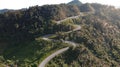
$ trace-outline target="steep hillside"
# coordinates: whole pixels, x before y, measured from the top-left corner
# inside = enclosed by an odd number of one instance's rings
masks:
[[[68,4],[51,5],[37,6],[29,7],[31,8],[23,10],[18,10],[10,12],[10,11],[0,14],[0,67],[12,66],[25,67],[37,67],[41,62],[43,60],[50,55],[56,51],[65,47],[69,47],[70,49],[66,52],[53,58],[47,65],[46,63],[46,67],[119,67],[120,65],[120,13],[120,9],[116,9],[115,7],[93,3],[94,4],[85,3],[87,4],[82,4],[78,0],[74,0]],[[76,47],[70,46],[70,43],[65,43],[65,41],[73,42],[77,45]],[[42,37],[45,35],[52,35],[52,36],[48,38],[50,39]],[[80,27],[78,30],[74,30],[79,26]],[[74,5],[76,4],[80,4],[81,5]]]
[[[0,50],[0,67],[6,67],[6,65],[10,66],[11,65],[16,65],[24,67],[33,66],[37,66],[41,61],[42,60],[53,52],[61,48],[65,47],[65,44],[60,42],[59,41],[55,43],[51,43],[46,41],[40,40],[36,41],[36,38],[38,38],[46,34],[50,34],[55,33],[59,31],[63,32],[66,31],[72,30],[74,28],[73,23],[66,24],[66,23],[61,24],[57,24],[56,21],[69,17],[79,15],[80,13],[78,6],[72,5],[60,4],[62,5],[50,5],[38,6],[30,7],[29,9],[23,10],[10,11],[0,14]],[[46,51],[49,54],[42,54]],[[42,44],[41,46],[38,44]],[[53,46],[53,47],[51,46],[52,44]],[[41,53],[42,51],[43,53]]]
[[[110,22],[99,17],[94,15],[88,15],[90,16],[86,16],[75,19],[72,19],[73,22],[78,24],[82,27],[80,31],[72,32],[74,33],[66,34],[62,33],[62,35],[58,34],[58,36],[54,38],[56,39],[60,39],[72,41],[76,42],[79,46],[79,47],[73,50],[74,51],[70,50],[69,51],[62,55],[58,56],[49,62],[46,66],[47,67],[53,67],[51,66],[62,67],[60,66],[65,67],[82,67],[80,66],[87,67],[91,66],[94,67],[119,67],[120,59],[120,41],[119,37],[120,31],[118,27],[115,26],[117,25],[110,24],[113,22]]]
[[[11,40],[24,41],[24,37],[26,37],[27,41],[29,38],[29,40],[34,39],[34,36],[37,36],[49,33],[55,33],[53,32],[58,31],[56,27],[59,27],[51,20],[55,20],[55,21],[66,18],[66,17],[78,15],[80,14],[79,8],[77,6],[73,5],[68,5],[62,4],[60,5],[48,5],[42,6],[38,7],[40,6],[31,7],[27,10],[21,11],[23,10],[19,10],[12,12],[7,12],[3,14],[0,14],[0,32],[1,32],[0,34],[1,40],[3,39],[7,40]],[[13,39],[16,38],[18,39]],[[6,38],[7,36],[7,39]]]

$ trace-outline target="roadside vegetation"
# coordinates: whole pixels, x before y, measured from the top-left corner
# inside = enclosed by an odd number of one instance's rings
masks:
[[[98,67],[119,67],[120,65],[120,13],[120,9],[116,9],[115,7],[93,3],[92,4],[86,3],[88,4],[74,5],[68,4],[52,5],[36,6],[28,8],[30,9],[22,10],[10,11],[0,14],[0,67],[6,67],[6,65],[11,66],[11,65],[21,67],[37,67],[40,62],[48,56],[52,54],[54,52],[60,49],[65,47],[70,46],[69,50],[63,54],[57,56],[53,59],[47,64],[46,63],[46,67]],[[78,47],[74,48],[74,49],[68,44],[61,42],[65,40],[70,41],[77,43]],[[48,34],[56,34],[48,38],[54,39],[57,41],[51,40],[52,41],[47,40],[43,40],[41,37]],[[69,19],[61,22],[60,24],[56,23],[57,21],[73,16],[73,17],[78,15],[81,17]],[[77,27],[74,25],[81,26],[81,29],[76,31],[72,31],[73,30]],[[67,33],[66,34],[67,31],[71,31],[73,32]],[[82,16],[79,14],[85,14]]]
[[[12,46],[10,48],[12,49],[7,49],[3,55],[4,55],[4,60],[1,56],[1,61],[2,59],[4,63],[8,65],[16,65],[16,64],[21,67],[36,67],[34,66],[38,67],[36,66],[44,59],[52,53],[58,50],[59,49],[63,48],[67,46],[68,46],[68,45],[59,41],[55,42],[42,40],[43,39],[40,39],[35,41],[29,42],[18,44],[19,45],[13,48],[11,48]],[[22,46],[23,45],[25,46]]]

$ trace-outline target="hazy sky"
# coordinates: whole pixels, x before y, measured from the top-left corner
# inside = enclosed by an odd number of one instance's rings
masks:
[[[6,9],[4,8],[11,9],[15,9],[28,8],[29,6],[40,5],[49,4],[53,4],[66,3],[71,1],[73,0],[0,0],[0,9]],[[120,0],[80,0],[81,2],[86,3],[86,2],[93,3],[99,3],[111,5],[118,6],[116,7],[120,6]]]

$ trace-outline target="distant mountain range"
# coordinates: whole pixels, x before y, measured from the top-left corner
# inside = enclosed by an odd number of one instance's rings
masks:
[[[0,9],[0,13],[3,13],[9,11],[9,9],[2,9],[1,11]]]
[[[10,11],[10,12],[13,11],[17,11],[13,9],[2,9],[1,8],[0,13],[2,13]],[[21,8],[23,9],[19,9],[22,11],[26,10],[26,8]]]

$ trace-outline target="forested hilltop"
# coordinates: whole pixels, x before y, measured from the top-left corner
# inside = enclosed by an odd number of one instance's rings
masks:
[[[0,67],[6,67],[6,65],[10,66],[11,65],[21,67],[37,67],[40,62],[52,53],[64,47],[69,46],[69,44],[63,43],[62,40],[66,40],[74,42],[78,45],[76,48],[72,48],[72,47],[66,52],[60,55],[59,55],[53,59],[47,64],[46,63],[46,67],[91,67],[89,66],[96,67],[119,67],[120,65],[120,9],[116,9],[115,7],[111,6],[103,5],[95,3],[89,4],[90,3],[82,4],[80,1],[78,4],[78,0],[73,1],[67,4],[51,5],[38,6],[34,6],[24,10],[8,11],[0,14]],[[54,39],[59,41],[50,41],[44,40],[40,37],[47,34],[55,34],[57,35],[49,38]],[[63,33],[72,30],[76,28],[75,25],[81,26],[81,29],[78,31],[74,31],[70,33]],[[75,18],[70,18],[64,21],[60,24],[56,23],[57,21],[62,20],[69,17],[73,17],[76,16],[80,16]]]

